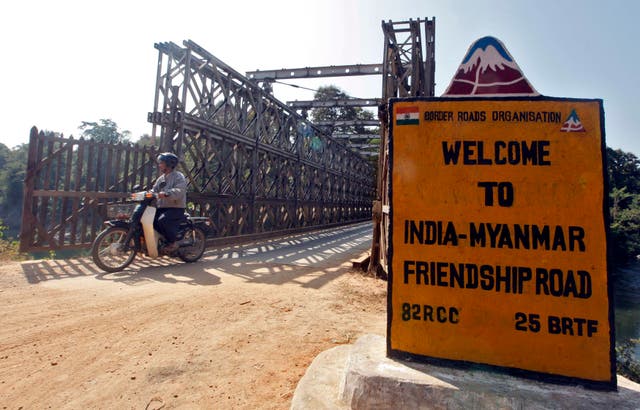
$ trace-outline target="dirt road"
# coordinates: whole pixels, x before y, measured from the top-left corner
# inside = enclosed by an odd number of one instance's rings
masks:
[[[101,274],[89,260],[44,260],[10,264],[0,267],[0,408],[5,409],[156,409],[195,408],[218,409],[287,409],[297,382],[317,354],[338,344],[350,343],[364,333],[385,334],[386,283],[351,271],[350,262],[364,255],[370,244],[371,224],[359,224],[335,230],[295,236],[288,239],[207,252],[200,262],[189,265],[167,259],[156,261],[141,259],[128,270],[117,274]]]

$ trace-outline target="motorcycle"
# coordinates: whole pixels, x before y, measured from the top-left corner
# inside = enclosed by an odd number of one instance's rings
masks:
[[[137,204],[129,203],[108,205],[107,210],[108,217],[113,218],[103,222],[107,227],[98,234],[92,245],[92,258],[96,265],[101,269],[107,272],[117,272],[122,270],[132,263],[136,255],[140,253],[151,258],[157,258],[163,255],[158,251],[166,245],[166,239],[154,229],[153,224],[156,212],[155,201],[157,193],[145,191],[131,193],[131,200]],[[200,259],[204,252],[206,244],[206,228],[211,225],[211,220],[207,217],[192,217],[185,213],[185,218],[178,228],[178,249],[166,256],[180,258],[183,262],[191,263]]]

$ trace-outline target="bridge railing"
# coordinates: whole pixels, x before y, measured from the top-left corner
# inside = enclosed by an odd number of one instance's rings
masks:
[[[88,139],[65,138],[51,133],[39,132],[35,127],[31,130],[25,182],[21,232],[20,237],[20,252],[31,252],[88,248],[98,232],[106,216],[107,203],[121,201],[136,185],[149,186],[156,177],[155,162],[157,151],[154,147],[128,144],[110,144]]]

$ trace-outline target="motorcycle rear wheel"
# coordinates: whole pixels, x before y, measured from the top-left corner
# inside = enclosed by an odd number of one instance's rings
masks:
[[[189,235],[192,235],[193,243],[191,246],[185,247],[181,247],[178,251],[178,257],[185,262],[190,263],[194,262],[201,258],[205,250],[206,244],[206,236],[204,232],[199,228],[193,228],[193,230],[186,233],[185,238]]]
[[[122,227],[109,227],[100,233],[96,238],[92,247],[92,257],[95,264],[101,269],[107,272],[111,273],[120,271],[126,268],[134,260],[136,253],[132,239],[127,249],[123,246],[128,230]]]

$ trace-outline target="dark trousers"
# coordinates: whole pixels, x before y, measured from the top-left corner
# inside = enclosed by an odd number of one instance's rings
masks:
[[[154,229],[163,235],[168,243],[176,242],[177,238],[179,225],[184,219],[184,208],[158,208],[154,220]]]

